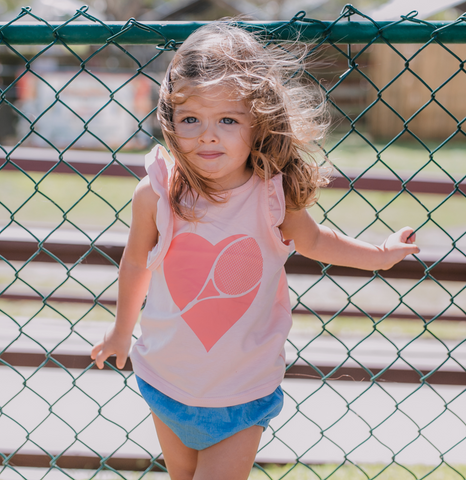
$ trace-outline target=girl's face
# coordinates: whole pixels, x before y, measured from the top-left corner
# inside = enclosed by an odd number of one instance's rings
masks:
[[[205,177],[215,180],[218,185],[219,190],[228,190],[244,184],[250,177],[252,172],[246,165],[251,150],[252,134],[252,116],[249,106],[243,101],[233,99],[231,88],[227,87],[215,86],[207,92],[194,92],[181,104],[175,106],[173,117],[175,130],[181,150],[187,157],[190,162],[198,168]]]

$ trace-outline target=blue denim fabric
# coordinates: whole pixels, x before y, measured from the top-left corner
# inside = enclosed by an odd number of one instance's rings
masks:
[[[261,426],[266,429],[271,419],[279,414],[283,406],[283,392],[280,385],[272,394],[244,404],[226,407],[195,407],[185,405],[165,395],[136,376],[140,392],[152,411],[174,432],[187,447],[197,450],[202,450],[215,444],[227,438],[240,431],[255,425]]]

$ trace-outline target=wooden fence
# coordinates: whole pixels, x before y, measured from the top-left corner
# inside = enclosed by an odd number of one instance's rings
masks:
[[[381,44],[371,46],[367,74],[381,91],[378,103],[368,111],[368,130],[374,138],[390,139],[396,136],[403,130],[405,121],[410,131],[425,142],[435,139],[442,140],[450,137],[466,119],[466,73],[464,69],[464,60],[466,56],[466,45],[458,44],[443,46],[432,44],[420,50],[419,45],[401,44],[395,47]],[[377,99],[376,89],[368,87],[366,91],[368,98],[366,105]],[[410,138],[409,134],[402,138]],[[459,137],[464,140],[464,136]]]

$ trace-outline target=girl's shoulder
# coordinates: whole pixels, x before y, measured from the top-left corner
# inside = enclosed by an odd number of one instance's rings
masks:
[[[157,203],[160,197],[154,190],[151,184],[150,179],[147,174],[137,185],[133,194],[133,207],[148,208],[152,209],[157,207]]]

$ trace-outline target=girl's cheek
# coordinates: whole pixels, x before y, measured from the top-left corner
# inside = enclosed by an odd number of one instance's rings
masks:
[[[179,137],[187,139],[193,139],[198,137],[201,131],[201,127],[197,124],[180,124],[175,127],[175,132]]]

